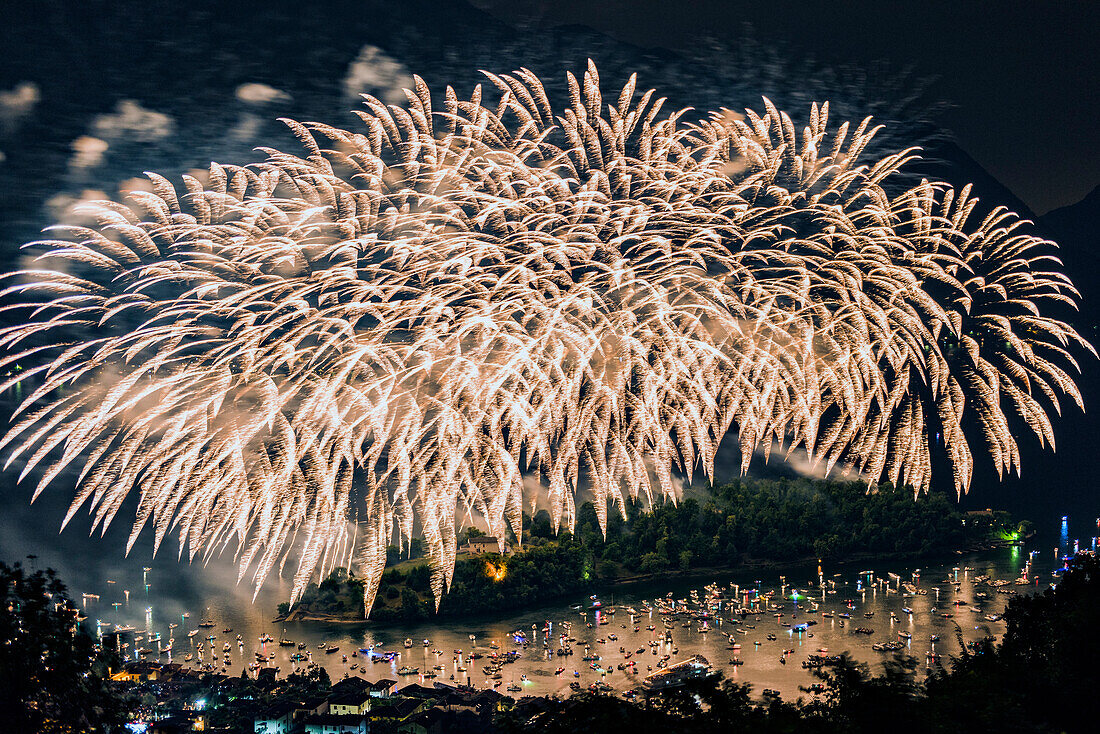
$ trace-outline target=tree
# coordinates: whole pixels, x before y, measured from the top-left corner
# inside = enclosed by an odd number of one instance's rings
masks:
[[[929,721],[951,721],[957,730],[1069,732],[1091,732],[1100,718],[1100,701],[1095,694],[1100,685],[1100,676],[1095,663],[1100,654],[1100,641],[1090,632],[1100,624],[1100,558],[1084,554],[1073,559],[1059,586],[1044,593],[1014,597],[1004,613],[1006,631],[1001,644],[969,654],[963,647],[948,672],[933,675],[927,683]],[[947,730],[947,725],[939,723],[940,731]]]
[[[125,704],[111,690],[95,664],[97,656],[93,639],[79,628],[76,608],[66,594],[66,588],[52,569],[27,574],[19,563],[10,566],[0,561],[0,590],[4,594],[0,606],[0,711],[5,721],[4,731],[49,733],[105,731],[125,721]]]
[[[412,539],[409,543],[408,551],[407,551],[409,560],[423,557],[427,554],[427,543],[421,538],[417,537]]]
[[[656,553],[648,553],[642,556],[638,569],[641,573],[654,573],[664,570],[667,566],[667,560]]]
[[[688,550],[680,551],[679,558],[679,564],[680,568],[685,570],[691,567],[693,559],[693,553]]]
[[[423,618],[425,611],[424,606],[416,592],[406,586],[401,593],[401,613],[403,618],[413,620]]]

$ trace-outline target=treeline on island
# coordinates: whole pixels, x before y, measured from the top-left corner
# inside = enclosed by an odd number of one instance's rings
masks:
[[[648,509],[636,502],[627,502],[625,516],[610,511],[605,538],[591,502],[579,506],[574,531],[555,534],[547,511],[524,517],[521,550],[511,555],[459,555],[451,587],[440,603],[440,616],[456,616],[519,609],[588,591],[593,586],[652,574],[812,560],[891,554],[925,554],[1012,540],[1028,533],[1027,523],[1014,524],[1007,513],[966,514],[941,493],[914,497],[911,490],[884,483],[868,494],[866,483],[825,480],[740,478],[674,504],[667,502]],[[423,619],[435,613],[430,591],[430,571],[421,541],[415,541],[403,555],[393,548],[370,619],[378,621]],[[319,584],[311,584],[297,605],[282,604],[279,614],[299,618],[315,616],[363,618],[362,581],[341,567]],[[473,528],[465,530],[461,541],[481,533]],[[517,539],[509,532],[508,542],[515,544]]]

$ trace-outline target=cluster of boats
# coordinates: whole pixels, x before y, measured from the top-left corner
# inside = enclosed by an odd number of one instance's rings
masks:
[[[199,635],[217,626],[213,619],[204,619],[186,634],[189,646],[176,657],[176,640],[171,636],[178,627],[179,623],[169,623],[169,639],[163,642],[161,632],[140,633],[132,626],[116,625],[112,633],[101,633],[101,644],[110,645],[127,660],[147,659],[152,656],[166,657],[169,663],[175,657],[206,672],[229,672],[229,665],[242,664],[248,659],[245,653],[245,640],[241,634],[236,634],[235,638],[224,639],[219,646],[216,634]],[[245,667],[253,673],[264,666],[278,669],[276,652],[266,646],[276,641],[271,635],[264,633],[257,638],[261,648],[253,653],[253,659]],[[277,646],[298,648],[289,658],[296,668],[301,664],[314,668],[311,653],[304,651],[307,644],[294,642],[286,637],[285,630]],[[330,654],[340,650],[336,645],[320,644],[319,648]],[[224,627],[220,633],[228,636],[234,633],[233,627]],[[184,613],[181,618],[186,620],[190,614]]]
[[[638,634],[641,628],[637,617],[658,617],[663,633],[655,623],[644,627],[657,638],[648,643],[653,655],[664,652],[653,665],[646,665],[652,676],[682,664],[669,661],[679,650],[672,642],[672,632],[679,629],[706,635],[727,624],[733,625],[737,635],[748,635],[762,623],[762,615],[772,612],[778,624],[790,634],[812,638],[819,620],[805,617],[813,614],[843,630],[855,612],[820,610],[820,603],[792,589],[791,599],[799,600],[788,606],[786,584],[779,590],[743,589],[732,583],[726,590],[713,583],[701,591],[691,590],[686,598],[674,598],[672,594],[653,600],[644,600],[636,607],[620,607],[618,612],[630,615],[630,625],[619,625]],[[591,669],[607,676],[612,669],[636,672],[637,663],[629,658],[646,651],[645,646],[630,651],[624,646],[618,647],[623,661],[613,668],[586,645],[582,660],[589,663]],[[893,586],[879,580],[879,588],[904,597],[926,597],[934,593],[938,604],[944,590],[938,587],[924,588],[919,586],[919,570],[914,582],[904,581],[892,573]],[[614,618],[615,607],[601,605],[593,599],[586,609],[579,604],[571,607],[575,611],[600,613],[585,625],[590,629],[609,625]],[[896,639],[872,643],[872,650],[883,653],[899,651],[910,647],[913,635],[908,630],[898,630]],[[840,656],[827,654],[827,648],[820,648],[802,661],[802,667],[809,669],[835,664]],[[977,590],[975,604],[959,598],[945,604],[956,612],[964,610],[978,615],[983,611],[979,604],[990,595]],[[577,638],[563,634],[556,649],[548,654],[558,658],[570,656]],[[733,634],[727,634],[728,649],[734,653],[727,662],[731,667],[746,663],[739,655],[742,647]],[[992,581],[987,574],[970,579],[976,585],[986,584],[1002,593],[1010,581]],[[837,582],[821,580],[821,601],[839,591]],[[930,665],[941,657],[934,649],[939,636],[932,634],[928,639],[932,646],[926,654]],[[849,634],[872,636],[876,630],[867,626],[850,626]],[[946,619],[955,615],[930,606],[928,614]],[[902,621],[897,611],[888,611],[891,629]],[[796,651],[791,648],[782,650],[779,660],[783,665]],[[958,569],[952,569],[954,576],[947,579],[959,594]],[[594,640],[597,646],[618,638],[612,633]],[[1001,621],[1001,614],[989,613],[980,617],[989,622]],[[869,578],[866,584],[858,583],[856,588],[864,592],[875,584]],[[915,610],[904,605],[899,611],[912,619]],[[856,599],[845,599],[847,610],[856,610]],[[869,620],[875,618],[875,611],[864,611],[863,617]],[[778,636],[769,632],[764,639],[774,643]],[[763,643],[754,640],[753,649],[759,649]],[[564,671],[560,666],[555,673],[559,675]],[[803,621],[794,621],[801,613]],[[789,613],[791,621],[783,621]],[[966,567],[964,574],[974,570]],[[671,680],[662,676],[658,680]]]
[[[1021,580],[998,580],[955,567],[938,586],[922,585],[918,571],[910,582],[893,573],[879,578],[867,571],[846,582],[837,574],[796,590],[781,577],[778,588],[763,589],[761,585],[713,584],[679,594],[607,605],[596,596],[570,609],[581,617],[554,622],[547,621],[507,632],[478,646],[471,633],[469,652],[453,649],[449,666],[444,650],[433,648],[431,639],[406,637],[392,650],[353,646],[347,655],[335,641],[308,645],[288,638],[285,629],[278,640],[266,633],[259,637],[259,649],[248,655],[242,635],[221,639],[201,632],[218,626],[212,618],[205,618],[189,633],[185,661],[206,670],[226,670],[250,660],[249,670],[277,666],[288,657],[295,669],[316,667],[312,654],[317,653],[331,673],[338,662],[345,676],[359,669],[376,672],[384,665],[386,675],[425,679],[444,678],[468,686],[483,675],[484,686],[519,691],[537,675],[573,690],[611,690],[613,679],[631,695],[638,689],[659,690],[714,672],[706,658],[696,654],[678,662],[681,646],[687,654],[725,648],[729,653],[724,664],[735,668],[762,660],[797,663],[798,650],[808,651],[800,666],[808,670],[834,665],[841,657],[820,646],[824,636],[836,647],[838,636],[875,636],[868,620],[878,619],[875,627],[888,629],[888,635],[869,645],[873,652],[890,653],[912,648],[917,619],[938,624],[955,616],[998,622],[1002,616],[988,607],[998,595],[1014,595]],[[121,651],[131,658],[174,654],[173,623],[165,640],[159,635],[118,626]],[[927,626],[918,636],[931,644],[926,656],[930,667],[941,658],[935,647],[938,637]],[[531,663],[515,667],[510,677],[506,667],[525,659]],[[232,627],[224,627],[222,635],[232,635]]]
[[[736,635],[748,636],[764,622],[764,615],[773,614],[777,624],[793,636],[813,638],[815,624],[829,619],[840,630],[856,614],[857,600],[845,599],[845,611],[821,610],[820,603],[794,591],[790,598],[798,600],[789,606],[786,585],[777,590],[743,589],[732,583],[725,589],[713,583],[680,599],[670,594],[632,606],[605,605],[593,596],[587,605],[574,605],[570,608],[584,617],[584,627],[593,630],[609,626],[619,617],[629,617],[629,623],[616,626],[640,634],[644,617],[654,622],[643,627],[653,638],[640,647],[617,645],[620,658],[616,665],[606,659],[610,653],[596,651],[619,641],[619,632],[606,632],[584,644],[580,659],[599,679],[587,687],[593,691],[608,686],[604,679],[616,671],[636,676],[642,670],[641,655],[648,650],[655,659],[645,665],[645,688],[667,687],[686,676],[697,676],[711,668],[700,655],[678,663],[672,662],[679,649],[672,639],[676,630],[705,635],[732,624],[734,632],[723,631],[733,655],[727,661],[730,666],[745,665]],[[558,622],[558,636],[552,636],[553,625],[548,621],[542,625],[506,633],[514,645],[525,650],[541,641],[545,660],[559,660],[554,676],[566,674],[565,664],[580,644],[569,621]],[[521,658],[521,650],[501,654],[495,641],[490,644],[490,661],[480,667],[488,686],[501,686],[504,676],[502,667]],[[875,652],[894,652],[910,646],[913,633],[899,629],[896,640],[881,641],[870,645]],[[809,669],[831,665],[841,658],[823,647],[805,657],[800,666]],[[928,596],[933,591],[940,600],[941,588],[926,589],[898,579],[891,591],[905,597]],[[430,678],[443,669],[441,665],[422,673],[418,666],[406,665],[398,669],[398,674]],[[979,613],[981,608],[958,598],[947,606]],[[822,582],[821,600],[838,591],[836,581]],[[581,690],[582,669],[573,669],[569,689]],[[874,635],[874,628],[854,625],[847,630],[855,635]],[[456,672],[469,674],[460,651],[456,650]],[[938,636],[930,635],[933,648],[926,653],[930,664],[940,657],[933,649]],[[779,659],[784,666],[797,649],[784,648]],[[902,621],[897,611],[889,611],[890,628]],[[899,612],[911,619],[915,611],[904,605]],[[770,643],[779,640],[773,632],[763,636]],[[1001,615],[985,614],[986,621],[998,621]],[[862,618],[873,619],[876,611],[865,611]],[[759,649],[763,643],[754,640],[752,649]],[[412,639],[406,638],[405,649],[412,647]],[[972,580],[977,584],[986,582],[989,577]],[[514,680],[508,690],[520,690]],[[384,658],[374,657],[371,662],[382,662]]]

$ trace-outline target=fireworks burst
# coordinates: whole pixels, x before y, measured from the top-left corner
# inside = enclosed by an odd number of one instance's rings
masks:
[[[974,459],[966,428],[1000,472],[1018,469],[1019,454],[1008,416],[1017,414],[1042,442],[1054,442],[1048,411],[1067,395],[1080,406],[1071,350],[1091,347],[1049,310],[1078,296],[1044,243],[1003,209],[972,223],[973,198],[927,181],[888,195],[913,150],[866,161],[863,151],[876,132],[869,120],[830,128],[828,104],[812,105],[804,130],[765,99],[763,115],[718,112],[693,123],[629,81],[613,105],[602,99],[596,68],[569,79],[571,103],[556,115],[535,75],[489,76],[495,100],[446,92],[438,110],[419,77],[403,108],[367,97],[361,132],[287,121],[305,148],[304,158],[268,149],[268,162],[245,168],[211,164],[207,182],[184,176],[184,191],[149,173],[155,193],[132,192],[126,205],[102,201],[85,208],[89,226],[57,226],[7,293],[22,322],[0,330],[5,365],[18,362],[36,382],[3,442],[26,476],[39,467],[38,493],[67,466],[79,466],[78,489],[65,522],[85,504],[104,528],[130,494],[139,496],[130,543],[151,523],[157,547],[173,531],[190,558],[236,544],[243,576],[257,584],[293,557],[295,597],[316,573],[352,557],[367,577],[367,610],[372,604],[391,538],[423,534],[430,552],[437,603],[452,574],[461,519],[481,515],[498,538],[519,529],[526,480],[540,481],[555,524],[572,524],[578,487],[590,487],[601,523],[629,498],[675,497],[679,478],[711,477],[720,440],[735,430],[745,470],[756,448],[801,447],[826,470],[838,466],[924,489],[941,454],[960,492],[968,487]]]

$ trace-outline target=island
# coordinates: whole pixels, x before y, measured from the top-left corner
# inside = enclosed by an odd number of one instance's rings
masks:
[[[628,500],[624,514],[610,513],[605,538],[592,503],[581,504],[573,532],[554,533],[547,511],[523,516],[522,540],[511,534],[501,543],[471,527],[463,531],[452,584],[436,611],[430,588],[431,573],[422,540],[416,539],[403,553],[393,546],[369,619],[380,623],[517,611],[651,577],[801,565],[814,562],[930,555],[1019,543],[1030,534],[1030,522],[1016,522],[1008,513],[989,510],[965,511],[941,492],[914,496],[912,489],[883,482],[869,491],[866,483],[797,477],[765,478],[744,477],[722,485],[706,487],[678,503],[664,502],[649,508]],[[364,621],[363,579],[340,567],[319,583],[310,584],[297,604],[280,604],[278,621]]]

